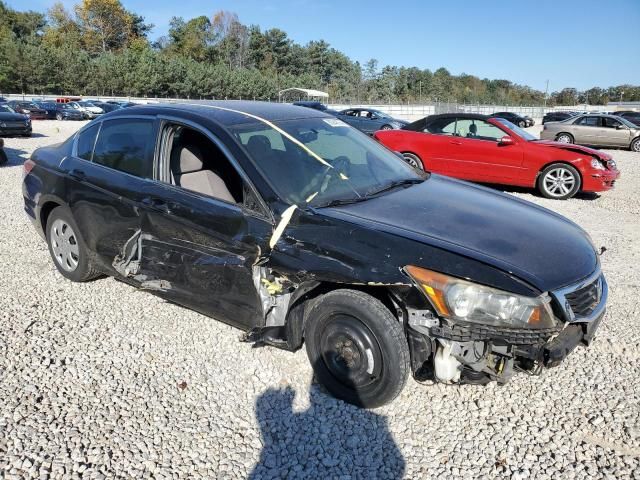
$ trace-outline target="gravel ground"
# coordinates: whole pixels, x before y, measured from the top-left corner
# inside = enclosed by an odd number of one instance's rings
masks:
[[[238,342],[239,331],[109,278],[85,284],[66,282],[56,271],[45,246],[23,213],[20,187],[22,162],[34,148],[63,140],[82,123],[46,121],[34,123],[36,135],[30,139],[6,139],[11,164],[0,168],[0,194],[2,198],[0,261],[0,478],[176,478],[195,477],[218,478],[417,478],[421,477],[466,478],[640,478],[640,307],[637,293],[640,283],[640,154],[613,150],[623,174],[615,190],[598,197],[589,196],[562,202],[546,200],[523,190],[512,193],[562,213],[588,229],[596,244],[608,247],[601,260],[611,288],[608,314],[592,347],[575,351],[561,367],[547,371],[540,377],[517,375],[509,385],[469,386],[420,385],[411,380],[395,403],[374,411],[361,410],[330,397],[314,383],[304,350],[293,354],[270,348],[255,348]]]

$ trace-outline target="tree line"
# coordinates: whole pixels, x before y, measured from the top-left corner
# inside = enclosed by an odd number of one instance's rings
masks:
[[[123,96],[252,99],[275,99],[279,90],[291,87],[312,88],[327,91],[333,101],[355,103],[396,103],[447,102],[522,105],[542,105],[545,100],[545,93],[507,80],[480,78],[469,74],[453,75],[443,67],[434,71],[412,67],[380,66],[373,58],[362,66],[321,39],[301,45],[289,38],[286,32],[276,28],[262,30],[256,25],[245,26],[234,13],[225,11],[189,19],[172,17],[167,35],[154,41],[148,38],[153,25],[146,23],[143,17],[126,9],[119,0],[82,0],[69,12],[62,3],[55,3],[47,12],[19,11],[10,8],[0,0],[0,91],[9,93],[76,94],[87,96]],[[640,100],[640,86],[623,85],[604,89],[595,87],[582,93],[570,87],[549,94],[548,105],[602,104],[622,98],[626,101]]]

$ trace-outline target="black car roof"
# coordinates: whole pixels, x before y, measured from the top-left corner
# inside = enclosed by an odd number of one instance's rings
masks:
[[[459,118],[471,120],[486,120],[492,117],[485,115],[479,114],[461,113],[447,113],[443,114],[437,114],[428,116],[414,122],[408,124],[402,127],[402,130],[419,131],[424,129],[427,123],[431,123],[443,119],[452,118]]]
[[[232,125],[244,123],[253,123],[260,120],[278,121],[301,118],[326,117],[332,117],[318,110],[288,104],[251,101],[243,101],[231,100],[229,101],[195,101],[191,103],[169,103],[138,105],[125,109],[114,111],[109,114],[109,118],[138,114],[174,114],[178,112],[189,112],[212,120],[223,125]]]

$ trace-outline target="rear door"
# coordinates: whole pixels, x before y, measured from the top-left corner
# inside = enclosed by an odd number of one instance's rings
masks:
[[[601,122],[599,116],[592,115],[590,116],[584,116],[576,120],[572,125],[571,132],[574,137],[575,143],[589,145],[598,145],[602,134],[601,129]]]
[[[140,228],[139,206],[145,186],[153,181],[153,159],[157,133],[157,126],[154,117],[128,117],[91,124],[79,133],[71,156],[64,159],[62,165],[67,172],[67,201],[88,248],[95,253],[97,261],[106,269],[114,274],[113,262],[121,252],[128,239]]]

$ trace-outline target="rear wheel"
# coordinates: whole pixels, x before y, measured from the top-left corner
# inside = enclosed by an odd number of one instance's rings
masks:
[[[520,121],[519,120],[518,125],[520,128],[525,128],[527,125],[526,121]]]
[[[333,291],[320,297],[312,304],[306,317],[305,330],[306,351],[318,380],[336,397],[355,405],[367,408],[375,408],[390,402],[401,392],[409,375],[409,351],[401,324],[379,300],[363,292],[342,289]]]
[[[580,176],[577,170],[571,165],[557,163],[559,164],[553,164],[545,168],[538,177],[538,188],[541,194],[548,198],[562,200],[567,199],[572,197],[580,190],[581,184]]]
[[[420,158],[416,155],[412,153],[406,152],[402,153],[402,154],[406,162],[413,167],[420,170],[424,170],[424,167],[422,162]]]
[[[638,137],[631,142],[630,146],[630,150],[636,152],[640,152],[640,137]]]
[[[388,125],[383,125],[381,128],[381,130],[392,130],[393,128],[392,126]]]
[[[574,139],[573,136],[567,133],[561,133],[557,135],[556,140],[557,142],[570,144],[574,143]]]
[[[57,113],[56,115],[56,119],[60,121],[64,120],[64,118],[62,114],[61,113]]]
[[[97,278],[100,274],[89,257],[88,251],[77,226],[70,212],[65,207],[57,207],[50,214],[47,220],[46,236],[51,256],[57,269],[66,278],[75,282],[83,282]]]

